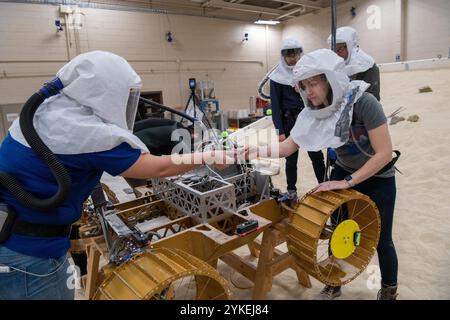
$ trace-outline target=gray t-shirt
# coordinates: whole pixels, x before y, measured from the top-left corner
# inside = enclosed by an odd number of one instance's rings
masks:
[[[353,173],[364,165],[370,158],[370,157],[365,154],[372,155],[375,153],[370,143],[368,132],[386,123],[387,120],[381,105],[374,96],[366,92],[365,92],[353,107],[353,117],[349,141],[344,145],[336,149],[337,159],[336,164],[348,171]],[[385,178],[394,176],[395,172],[394,167],[376,176]]]

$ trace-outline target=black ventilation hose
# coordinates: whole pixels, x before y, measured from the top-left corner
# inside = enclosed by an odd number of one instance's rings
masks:
[[[158,103],[154,102],[153,100],[140,97],[139,100],[152,106],[172,113],[180,116],[190,121],[195,125],[197,123],[203,124],[206,128],[206,125],[201,121],[194,117],[192,117],[187,114]],[[204,119],[206,119],[205,123],[206,122],[210,129],[214,129],[211,124],[209,120],[205,115]],[[217,141],[218,141],[218,137],[214,134]],[[192,99],[196,99],[195,95],[193,96],[194,98]],[[196,105],[196,102],[194,102],[194,105]],[[203,114],[205,113],[202,110]]]
[[[139,100],[152,106],[156,108],[160,108],[161,109],[172,113],[180,116],[194,123],[198,121],[200,121],[199,120],[186,114],[187,113],[181,112],[179,111],[164,105],[158,103],[150,99],[145,99],[147,98],[140,97]]]
[[[4,187],[24,206],[30,209],[38,211],[50,211],[62,205],[71,191],[71,179],[66,169],[52,152],[43,142],[35,130],[33,123],[33,117],[38,108],[45,99],[51,96],[59,93],[63,86],[60,80],[57,78],[43,86],[40,91],[32,95],[25,104],[20,114],[20,128],[25,139],[33,151],[37,153],[39,157],[44,163],[48,165],[54,176],[58,185],[58,190],[52,197],[45,199],[39,199],[27,192],[19,182],[12,176],[4,172],[0,172],[0,185]]]

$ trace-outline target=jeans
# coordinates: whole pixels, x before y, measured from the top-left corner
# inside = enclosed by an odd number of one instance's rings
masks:
[[[397,286],[398,261],[396,252],[392,237],[392,231],[394,210],[396,195],[396,189],[395,176],[388,178],[382,178],[372,177],[355,186],[353,189],[368,196],[374,201],[378,208],[381,222],[381,230],[379,242],[377,248],[379,262],[382,280],[382,284],[389,286]],[[331,174],[331,180],[341,180],[350,173],[336,165]]]
[[[298,151],[297,151],[286,158],[286,170],[287,190],[296,190],[297,176]],[[324,182],[325,171],[325,167],[324,156],[321,150],[316,152],[307,152],[312,162],[313,169],[318,183]],[[295,118],[294,121],[285,119],[283,123],[283,127],[286,134],[286,138],[290,136],[290,132],[295,124]]]
[[[31,273],[42,275],[53,273],[47,276],[41,277],[15,270],[11,268],[9,272],[0,272],[0,300],[15,300],[19,299],[42,300],[73,300],[75,291],[70,278],[72,275],[70,265],[65,255],[57,259],[46,259],[38,258],[21,254],[0,245],[0,267],[5,266],[13,267]]]

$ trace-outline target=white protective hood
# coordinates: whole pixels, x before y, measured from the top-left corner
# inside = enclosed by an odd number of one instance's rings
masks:
[[[369,69],[373,66],[375,62],[373,58],[363,51],[359,46],[359,38],[356,30],[350,27],[347,26],[336,29],[336,43],[346,43],[349,55],[345,61],[346,65],[346,70],[348,77],[358,73],[363,72]],[[331,34],[328,38],[328,44],[331,45]]]
[[[344,60],[331,50],[327,49],[319,49],[303,56],[297,63],[293,70],[294,80],[306,107],[301,111],[291,132],[291,137],[298,146],[308,151],[318,151],[328,147],[336,148],[346,143],[349,137],[349,130],[353,113],[353,105],[358,100],[369,85],[363,81],[350,81],[345,71],[345,65]],[[308,99],[305,91],[301,90],[300,86],[298,85],[299,81],[307,79],[320,74],[325,74],[333,93],[333,100],[330,106],[320,109],[313,109]]]
[[[296,49],[301,48],[303,52],[303,46],[300,41],[292,38],[288,38],[283,41],[282,46],[280,52],[280,61],[276,68],[273,70],[269,76],[269,79],[281,84],[292,86],[294,85],[293,78],[293,66],[288,66],[284,58],[281,54],[281,50],[292,49]]]
[[[99,51],[93,51],[77,56],[58,71],[57,76],[64,85],[61,93],[44,101],[38,109],[34,117],[34,125],[43,142],[56,154],[80,154],[110,150],[124,142],[144,153],[149,152],[144,143],[132,133],[130,125],[133,121],[136,113],[137,103],[133,103],[132,108],[126,108],[133,96],[136,100],[136,96],[129,93],[140,89],[142,85],[140,78],[126,60],[121,57],[109,52]],[[13,138],[22,144],[28,146],[20,129],[19,120],[16,119],[9,130]]]

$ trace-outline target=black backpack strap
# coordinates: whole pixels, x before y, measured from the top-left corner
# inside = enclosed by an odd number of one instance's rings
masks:
[[[383,173],[387,171],[393,167],[399,172],[402,174],[395,166],[395,164],[398,160],[401,154],[402,153],[398,150],[394,150],[392,151],[396,154],[395,155],[390,162],[381,169],[376,175],[382,174]]]
[[[71,224],[66,225],[54,224],[40,224],[27,222],[20,220],[16,220],[12,228],[12,234],[16,234],[21,235],[39,237],[65,237],[69,238],[71,230]]]

